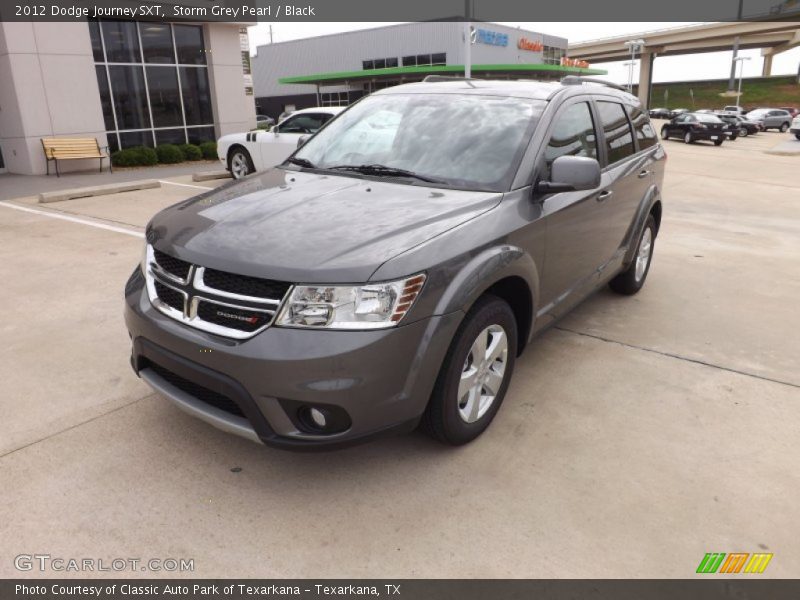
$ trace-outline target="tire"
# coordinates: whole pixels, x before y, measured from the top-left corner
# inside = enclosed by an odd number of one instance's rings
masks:
[[[691,133],[692,132],[687,132],[684,136],[684,141],[687,145],[688,144],[694,143],[694,138]]]
[[[724,140],[722,139],[717,139],[719,140],[714,140],[714,145],[716,146],[720,146],[722,145]],[[733,139],[735,139],[734,137]]]
[[[741,127],[739,130],[739,136],[743,137],[747,137],[749,134],[749,132],[747,128],[745,127]]]
[[[430,400],[420,424],[420,428],[438,441],[455,446],[465,444],[477,438],[490,424],[501,406],[514,370],[517,345],[517,326],[515,317],[508,303],[496,296],[486,295],[480,298],[469,311],[455,334],[440,371]],[[478,364],[476,360],[491,348],[498,343],[496,360]],[[489,396],[488,391],[496,391],[490,400]],[[504,341],[505,351],[501,349]]]
[[[784,122],[785,123],[782,123],[780,127],[780,131],[781,133],[785,133],[789,129],[790,125],[788,123]]]
[[[628,268],[610,281],[609,286],[615,292],[624,295],[634,295],[643,287],[647,277],[652,259],[656,235],[655,220],[652,214],[650,214],[637,244],[636,252],[632,261]],[[645,243],[649,245],[643,263],[639,260],[644,257],[643,249]]]
[[[796,133],[795,135],[796,139],[800,140],[800,133]]]
[[[663,126],[661,130],[661,138],[665,140],[666,140],[669,138],[667,126]]]
[[[244,148],[240,146],[235,146],[229,153],[228,162],[229,170],[233,178],[234,179],[238,180],[255,171],[253,163],[248,151]]]

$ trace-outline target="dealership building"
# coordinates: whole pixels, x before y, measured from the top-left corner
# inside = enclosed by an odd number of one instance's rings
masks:
[[[459,22],[426,22],[404,24],[263,45],[258,47],[252,62],[257,111],[276,118],[282,111],[316,106],[344,106],[377,89],[419,80],[429,75],[463,76],[465,59],[464,24]],[[567,74],[604,74],[605,71],[589,69],[587,64],[569,60],[566,54],[567,39],[491,23],[476,23],[473,28],[471,51],[472,77],[545,80],[558,79]]]
[[[0,173],[45,174],[46,164],[41,138],[49,137],[93,137],[111,150],[139,145],[153,146],[162,143],[195,143],[215,139],[226,133],[246,130],[255,126],[255,109],[246,29],[239,24],[219,23],[108,21],[70,22],[0,22]],[[63,170],[97,168],[98,160],[68,160]]]

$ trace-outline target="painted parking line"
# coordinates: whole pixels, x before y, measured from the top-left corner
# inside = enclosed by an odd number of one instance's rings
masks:
[[[97,228],[128,235],[139,238],[144,238],[144,233],[115,226],[58,213],[31,208],[9,203],[4,201],[0,201],[0,207],[12,209],[56,219],[72,222]]]
[[[216,188],[211,187],[194,185],[174,182],[169,181],[165,180],[158,180],[160,184],[165,184],[184,187],[200,189],[207,190],[212,190]]]

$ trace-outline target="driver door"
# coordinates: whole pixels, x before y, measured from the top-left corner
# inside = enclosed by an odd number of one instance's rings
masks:
[[[293,115],[274,127],[272,131],[258,133],[257,138],[262,165],[267,169],[283,162],[296,148],[301,137],[316,133],[333,115],[325,113],[303,113]]]

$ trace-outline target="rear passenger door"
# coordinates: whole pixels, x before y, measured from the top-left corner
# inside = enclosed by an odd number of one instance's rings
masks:
[[[644,196],[652,178],[651,166],[652,160],[647,153],[637,154],[632,127],[625,106],[617,100],[609,98],[595,100],[602,137],[602,183],[603,191],[599,197],[601,204],[597,217],[597,227],[602,230],[603,245],[601,253],[604,268],[615,264],[624,255],[626,235],[635,216],[637,207]]]

